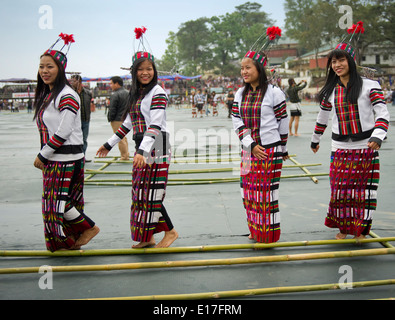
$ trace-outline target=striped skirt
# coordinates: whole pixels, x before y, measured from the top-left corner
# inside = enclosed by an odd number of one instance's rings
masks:
[[[327,216],[325,221],[325,225],[330,228],[338,228],[341,233],[353,235],[357,237],[361,235],[368,235],[372,225],[372,217],[377,205],[377,192],[380,176],[379,171],[380,169],[379,156],[378,152],[370,149],[348,150],[339,149],[332,154],[330,172],[331,197]]]
[[[42,212],[44,223],[44,232],[47,249],[52,252],[61,249],[68,249],[72,248],[79,237],[84,231],[93,227],[94,223],[83,213],[84,209],[83,187],[84,183],[84,158],[75,162],[55,162],[49,161],[43,171],[43,183]],[[65,212],[69,211],[71,208],[75,208],[81,215],[71,221],[67,221],[64,216]]]
[[[241,165],[241,192],[244,206],[246,210],[248,226],[252,237],[256,242],[270,243],[277,242],[280,237],[280,228],[279,193],[279,186],[283,161],[281,149],[278,146],[265,150],[269,157],[265,160],[260,160],[256,158],[251,154],[243,150],[241,156],[242,160]]]
[[[163,203],[165,197],[168,178],[168,174],[170,162],[170,155],[167,155],[155,158],[152,164],[147,164],[144,168],[140,169],[133,168],[132,195],[131,218],[131,232],[132,240],[140,242],[149,242],[154,234],[164,231],[171,231],[173,226],[164,206]]]

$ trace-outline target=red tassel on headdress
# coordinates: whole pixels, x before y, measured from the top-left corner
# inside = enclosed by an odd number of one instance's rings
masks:
[[[70,35],[61,33],[59,36],[64,42],[65,45],[68,45],[75,42],[73,34]]]
[[[347,30],[348,34],[359,33],[364,33],[365,29],[363,27],[363,23],[364,22],[360,21],[355,25],[354,23],[352,27]]]
[[[136,37],[136,38],[138,41],[147,30],[145,27],[141,27],[143,28],[135,28],[135,31],[134,29]]]
[[[278,27],[275,26],[267,28],[267,32],[266,32],[269,38],[269,40],[274,40],[278,37],[279,39],[281,36],[281,34],[282,30]]]

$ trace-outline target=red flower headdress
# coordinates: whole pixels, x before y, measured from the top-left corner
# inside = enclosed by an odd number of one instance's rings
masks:
[[[359,34],[358,39],[356,39],[356,42],[358,42],[361,34],[365,32],[362,21],[360,21],[356,23],[358,24],[354,24],[347,30],[348,35],[343,37],[342,41],[337,45],[335,49],[339,49],[348,52],[354,60],[355,62],[356,60],[356,55],[357,51],[352,44],[353,37],[357,34]],[[349,35],[351,35],[349,38],[348,34]]]
[[[267,65],[267,56],[268,50],[270,45],[274,44],[281,36],[282,30],[276,26],[271,27],[267,28],[266,33],[261,35],[246,54],[245,57],[250,58],[265,66]]]
[[[70,49],[71,43],[75,43],[74,36],[73,34],[67,35],[69,34],[60,33],[58,38],[57,41],[44,53],[50,55],[55,59],[59,61],[60,61],[65,70],[67,66],[67,55]],[[63,47],[59,50],[53,50],[53,49],[57,43],[63,39],[64,43]],[[67,52],[63,54],[62,50],[67,46]]]
[[[144,27],[140,27],[142,28],[135,28],[134,33],[135,31],[135,39],[139,41],[139,43],[137,49],[137,51],[135,47],[135,52],[132,59],[133,65],[136,60],[143,58],[146,58],[152,60],[150,61],[154,62],[154,57],[150,48],[148,42],[145,38],[145,34],[148,28]]]
[[[132,59],[133,65],[137,59],[146,58],[153,62],[156,60],[155,59],[152,53],[147,40],[145,37],[145,33],[147,32],[147,28],[146,27],[142,27],[140,28],[136,28],[134,29],[135,37],[139,42],[137,49],[137,51],[135,46],[135,52]]]
[[[348,34],[361,34],[365,32],[365,30],[363,26],[363,22],[361,21],[360,21],[356,23],[358,24],[353,24],[352,27],[351,27],[347,30]]]
[[[136,39],[139,40],[147,30],[145,27],[141,27],[143,28],[135,28],[135,31],[134,29]]]

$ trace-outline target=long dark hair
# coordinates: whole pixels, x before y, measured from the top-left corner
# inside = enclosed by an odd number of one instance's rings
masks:
[[[259,75],[259,86],[258,84],[257,90],[261,90],[262,94],[263,98],[264,97],[268,87],[268,79],[266,73],[265,67],[263,65],[252,59],[254,64],[258,71]],[[244,82],[244,89],[242,97],[243,101],[244,100],[249,91],[253,89],[252,88],[251,84],[247,83]],[[261,55],[266,55],[262,52],[258,53]]]
[[[123,120],[125,119],[137,102],[140,97],[144,97],[148,92],[150,92],[153,87],[157,85],[158,81],[158,73],[154,62],[147,58],[140,58],[133,63],[132,68],[131,74],[132,78],[132,83],[131,88],[129,92],[129,105],[130,107],[126,109],[123,116]],[[152,80],[149,84],[144,86],[138,81],[137,76],[137,71],[139,67],[143,62],[147,60],[152,63],[154,71],[154,76]]]
[[[345,57],[347,59],[349,67],[349,81],[347,85],[346,100],[351,103],[356,104],[363,85],[363,81],[361,77],[357,71],[357,67],[355,62],[348,52],[339,49],[335,49],[329,54],[327,64],[327,69],[326,82],[324,86],[321,90],[318,95],[318,99],[319,103],[323,102],[327,102],[335,87],[340,79],[338,75],[337,76],[331,66],[333,58],[339,59]]]
[[[43,54],[40,58],[47,56],[51,57],[58,67],[58,74],[55,80],[54,88],[51,91],[49,86],[44,83],[39,73],[38,72],[37,79],[37,85],[35,95],[35,101],[33,107],[35,111],[33,119],[36,119],[40,111],[48,106],[53,99],[54,101],[66,85],[70,86],[70,85],[66,77],[65,70],[61,63],[56,59],[55,59],[49,54]],[[44,101],[46,97],[49,93],[53,93],[52,94],[49,100],[45,102]]]

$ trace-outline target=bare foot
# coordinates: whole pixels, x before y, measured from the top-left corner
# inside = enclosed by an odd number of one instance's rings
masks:
[[[366,236],[361,234],[361,235],[357,237],[356,235],[354,238],[354,239],[358,240],[362,240],[366,239]]]
[[[335,238],[338,240],[342,240],[346,238],[347,234],[338,233]]]
[[[82,233],[82,234],[78,239],[75,244],[75,247],[80,247],[90,242],[100,231],[99,227],[95,226],[89,229],[88,229]]]
[[[133,249],[144,248],[151,247],[155,245],[156,243],[153,235],[151,239],[149,242],[140,242],[139,244],[135,245],[132,246]]]
[[[170,230],[172,231],[165,232],[165,236],[163,238],[155,247],[156,248],[166,248],[170,246],[178,237],[178,234],[176,230],[174,229]]]
[[[291,132],[290,131],[289,136],[292,136],[295,135]]]
[[[248,239],[250,240],[254,240],[253,236],[250,234],[249,233]]]
[[[301,136],[297,133],[295,133],[294,136]]]

